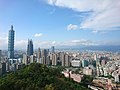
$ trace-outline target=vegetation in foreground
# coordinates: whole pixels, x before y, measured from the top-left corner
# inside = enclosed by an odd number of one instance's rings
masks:
[[[65,78],[61,73],[61,69],[59,68],[54,68],[48,67],[45,65],[40,64],[36,63],[34,63],[28,66],[25,66],[23,69],[19,70],[18,71],[14,73],[10,73],[4,76],[0,77],[0,90],[88,90],[87,88],[82,85],[79,84],[70,79]]]

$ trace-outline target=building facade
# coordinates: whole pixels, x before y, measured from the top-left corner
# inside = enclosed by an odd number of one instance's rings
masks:
[[[33,55],[33,44],[32,40],[28,40],[27,51],[27,55],[29,56]]]
[[[53,45],[51,48],[51,52],[54,53],[55,51],[55,47]]]
[[[13,25],[11,25],[11,30],[9,30],[8,43],[8,58],[13,59],[14,57],[14,41],[15,31],[13,29]]]

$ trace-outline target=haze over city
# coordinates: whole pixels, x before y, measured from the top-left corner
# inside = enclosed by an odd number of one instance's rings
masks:
[[[120,7],[120,1],[118,0],[83,0],[33,0],[0,0],[0,49],[6,49],[8,44],[8,32],[10,29],[12,24],[14,26],[15,34],[15,49],[26,49],[26,46],[28,39],[33,39],[35,49],[36,48],[40,47],[44,48],[47,48],[54,45],[55,46],[65,46],[86,45],[120,45],[120,39],[119,41],[120,35],[120,11],[119,13]]]

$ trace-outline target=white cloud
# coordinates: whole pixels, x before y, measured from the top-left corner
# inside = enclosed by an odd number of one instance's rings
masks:
[[[34,49],[36,49],[40,47],[41,48],[49,48],[54,45],[55,46],[70,46],[83,45],[98,45],[94,42],[89,40],[81,39],[80,40],[76,40],[66,41],[61,42],[53,41],[33,41]],[[27,47],[27,40],[19,40],[15,42],[16,44],[15,45],[15,49],[25,49],[26,51]]]
[[[108,33],[106,31],[102,30],[93,30],[92,33],[95,34],[100,33],[98,34],[103,34]]]
[[[57,0],[48,0],[49,4],[55,5],[53,4],[55,4]]]
[[[27,48],[27,46],[28,40],[16,40],[15,43],[15,49],[19,49],[26,50]]]
[[[53,5],[61,7],[65,7],[70,8],[77,11],[91,11],[89,10],[100,8],[102,6],[98,3],[102,3],[104,1],[102,0],[97,1],[99,0],[47,0],[50,5]],[[93,2],[94,2],[94,3],[93,4]],[[96,6],[96,4],[97,4],[97,5]],[[97,7],[98,8],[96,8],[96,7]]]
[[[56,43],[56,41],[53,41],[52,44],[55,45]]]
[[[37,33],[33,36],[36,37],[40,37],[44,34],[40,33]]]
[[[59,46],[57,47],[62,46],[70,46],[83,45],[87,46],[92,45],[119,45],[120,43],[120,41],[95,41],[84,39],[78,39],[74,40],[60,42],[54,41],[33,41],[34,49],[36,49],[40,47],[41,48],[49,48],[54,45],[55,46]],[[27,48],[27,46],[28,40],[15,40],[15,50],[26,50]],[[8,40],[7,36],[6,38],[1,38],[0,36],[0,49],[4,50],[5,48],[7,51],[8,41],[6,40]]]
[[[69,24],[67,27],[67,30],[77,30],[78,28],[78,26],[73,24]]]
[[[73,45],[99,45],[93,41],[84,39],[80,39],[78,40],[72,40],[71,43]]]
[[[80,43],[82,41],[78,40],[72,40],[73,43]]]
[[[120,0],[46,0],[48,1],[47,3],[51,5],[54,5],[60,7],[71,8],[71,9],[79,12],[84,11],[82,12],[86,11],[84,12],[88,11],[92,11],[92,14],[84,21],[80,24],[80,27],[84,29],[100,30],[98,31],[103,30],[120,30],[120,28],[115,28],[119,26],[120,26],[120,10],[119,12],[120,8]]]

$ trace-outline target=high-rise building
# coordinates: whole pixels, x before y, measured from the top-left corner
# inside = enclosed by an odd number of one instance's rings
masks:
[[[28,65],[29,61],[29,59],[27,55],[25,54],[23,54],[23,58],[22,63],[26,65]]]
[[[46,59],[46,65],[50,65],[50,56],[48,55]]]
[[[42,64],[46,64],[46,62],[49,51],[48,49],[43,49],[41,53],[42,61],[41,59]]]
[[[37,57],[37,61],[38,63],[42,63],[41,51],[40,47],[39,49],[38,47]]]
[[[33,44],[32,40],[28,40],[27,51],[27,55],[29,56],[33,55]]]
[[[14,57],[14,37],[15,31],[13,29],[13,25],[11,25],[11,30],[9,30],[8,43],[8,58],[9,58],[13,59]]]
[[[88,60],[82,60],[82,67],[85,67],[89,65],[89,64]]]
[[[57,54],[52,54],[52,65],[57,65]]]
[[[60,58],[62,66],[70,66],[70,56],[67,54],[62,52],[60,55]]]
[[[42,58],[44,55],[46,57],[48,55],[49,51],[48,49],[43,49],[41,54]]]
[[[67,53],[65,56],[65,66],[70,66],[70,57]]]
[[[41,57],[41,52],[40,48],[38,48],[37,57],[39,60]]]
[[[55,47],[53,45],[51,48],[51,52],[54,53],[55,51]]]
[[[65,66],[65,54],[63,53],[61,53],[60,58],[61,58],[62,66]]]

